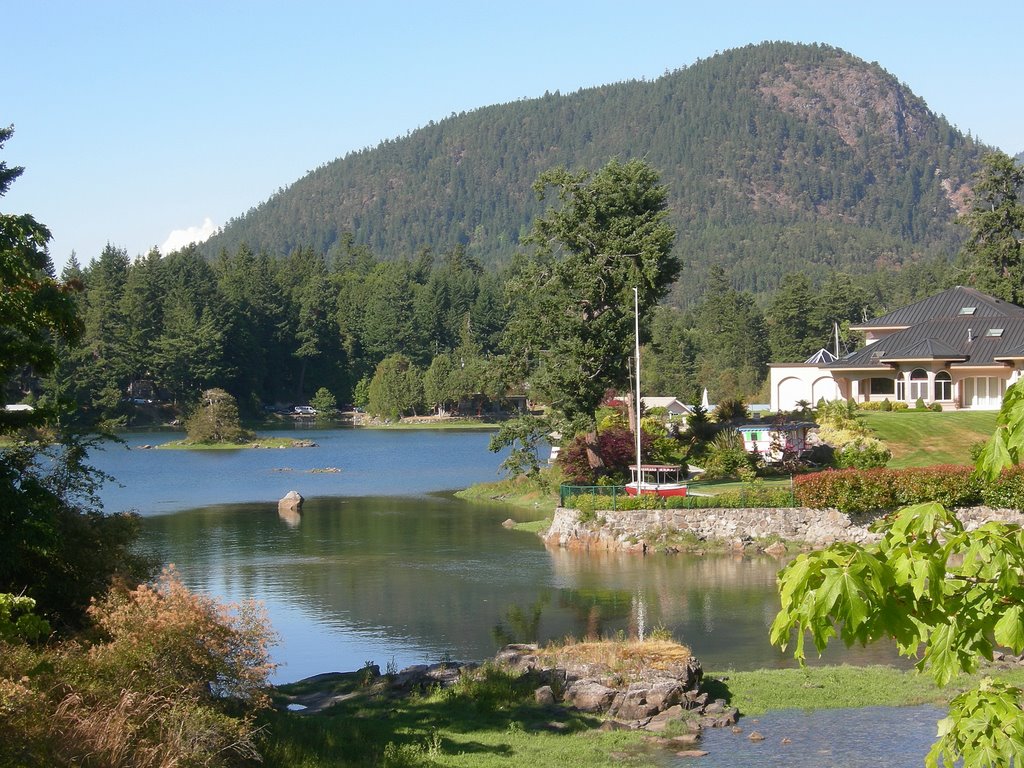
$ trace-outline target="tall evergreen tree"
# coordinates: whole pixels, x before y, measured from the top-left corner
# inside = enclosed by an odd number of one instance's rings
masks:
[[[642,161],[612,161],[595,174],[558,169],[541,175],[534,187],[540,196],[555,192],[560,205],[536,220],[530,241],[536,249],[534,256],[515,278],[513,288],[521,296],[507,329],[506,342],[524,380],[528,375],[535,397],[549,403],[578,431],[592,431],[595,411],[607,388],[627,383],[627,360],[631,355],[634,319],[633,289],[638,288],[640,313],[645,318],[678,275],[680,264],[671,254],[675,234],[667,221],[667,191],[652,168]]]
[[[707,291],[703,301],[694,312],[697,319],[694,333],[697,346],[698,383],[709,390],[713,398],[719,401],[728,399],[749,397],[759,389],[767,372],[768,354],[768,335],[765,319],[749,293],[736,291],[729,283],[722,268],[713,268],[710,272]]]
[[[809,279],[801,272],[784,277],[766,312],[771,361],[776,362],[801,362],[820,348],[823,331],[816,322],[814,295]]]
[[[960,220],[971,230],[962,252],[969,265],[973,282],[978,289],[1017,304],[1024,303],[1024,169],[1013,159],[1000,151],[985,155],[983,168],[976,178],[971,208]]]

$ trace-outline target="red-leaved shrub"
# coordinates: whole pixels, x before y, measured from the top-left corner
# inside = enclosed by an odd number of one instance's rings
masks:
[[[636,452],[634,434],[631,430],[621,427],[611,427],[598,432],[597,451],[605,466],[604,474],[624,478],[629,476],[628,467],[636,462]],[[585,434],[576,436],[560,453],[559,462],[567,482],[577,485],[588,485],[598,480],[588,461]],[[642,461],[648,459],[654,439],[645,431],[641,430],[641,451]]]
[[[982,501],[982,484],[973,476],[971,467],[958,465],[942,465],[930,467],[897,469],[877,468],[865,470],[852,469],[828,470],[794,477],[794,489],[797,505],[819,509],[835,508],[850,513],[894,509],[922,502],[936,501],[949,508],[977,505]]]

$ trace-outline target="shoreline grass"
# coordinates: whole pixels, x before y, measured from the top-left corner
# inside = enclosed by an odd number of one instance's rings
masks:
[[[928,703],[943,705],[960,692],[975,687],[982,677],[987,675],[1005,680],[1019,686],[1024,684],[1024,668],[1014,665],[992,664],[971,675],[961,674],[944,688],[938,687],[927,672],[879,665],[860,667],[847,665],[741,671],[718,671],[706,673],[704,686],[712,698],[724,698],[744,716],[756,716],[772,710],[791,709],[815,710],[880,706],[910,706]]]
[[[476,766],[484,767],[529,765],[538,768],[656,764],[667,754],[651,735],[636,731],[599,730],[602,719],[561,706],[543,706],[534,701],[533,684],[501,669],[484,667],[484,674],[464,677],[453,688],[435,688],[419,693],[396,693],[389,688],[387,675],[374,681],[356,671],[319,684],[337,703],[316,715],[276,710],[263,715],[265,765],[316,768],[339,765]],[[1024,681],[1024,668],[1014,663],[996,663],[973,675],[961,675],[945,688],[938,688],[929,675],[888,666],[839,666],[706,672],[702,690],[738,708],[741,718],[756,717],[775,710],[810,710],[932,704],[943,707],[954,695],[974,685],[987,673],[1020,686]],[[640,643],[633,641],[575,642],[571,640],[538,649],[552,663],[607,663],[627,676],[632,671],[685,661],[690,651],[676,642],[655,639]],[[319,690],[315,679],[278,687],[278,703]]]
[[[230,450],[273,449],[305,447],[310,447],[309,442],[303,439],[276,437],[263,437],[257,436],[250,440],[240,443],[190,443],[186,439],[178,440],[156,445],[155,448],[161,450],[194,450],[207,451]]]
[[[464,500],[480,502],[497,502],[524,509],[536,510],[550,517],[558,505],[557,481],[549,480],[544,483],[524,476],[516,478],[508,478],[498,481],[476,484],[456,492],[455,496]]]
[[[411,422],[404,420],[387,424],[357,424],[353,426],[358,429],[393,430],[470,430],[495,431],[499,428],[497,424],[472,420],[458,420]]]

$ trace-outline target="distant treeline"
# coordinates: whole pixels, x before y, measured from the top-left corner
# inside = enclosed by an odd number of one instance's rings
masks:
[[[155,251],[132,262],[123,250],[110,246],[84,268],[73,258],[60,277],[83,286],[78,298],[85,324],[84,344],[65,353],[56,371],[39,383],[27,375],[13,382],[12,402],[30,393],[71,400],[82,414],[129,421],[138,411],[138,400],[156,399],[186,408],[206,387],[221,387],[237,397],[243,412],[253,415],[269,404],[305,402],[323,386],[342,404],[366,401],[376,372],[379,384],[403,390],[383,399],[391,412],[430,412],[479,393],[492,398],[527,392],[528,382],[510,380],[503,364],[505,326],[519,297],[504,287],[517,265],[487,271],[460,247],[440,255],[426,250],[408,258],[383,260],[345,236],[326,256],[303,248],[282,259],[240,248],[207,262],[193,246],[162,257]],[[660,306],[646,324],[644,390],[694,401],[706,386],[714,399],[761,397],[768,361],[801,361],[822,346],[832,347],[838,324],[841,344],[849,343],[846,326],[950,284],[952,269],[937,262],[898,271],[854,276],[837,272],[816,286],[801,272],[788,276],[771,298],[758,303],[752,294],[735,289],[719,267],[705,275],[706,288],[690,312]]]

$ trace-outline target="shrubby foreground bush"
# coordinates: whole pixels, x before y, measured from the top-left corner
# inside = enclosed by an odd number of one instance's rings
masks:
[[[266,688],[272,667],[267,649],[274,638],[262,609],[252,602],[229,607],[188,590],[170,568],[152,585],[112,591],[89,610],[94,624],[90,636],[37,647],[13,638],[0,642],[0,766],[136,766],[159,768],[196,765],[229,766],[256,757],[254,714],[268,703]]]

